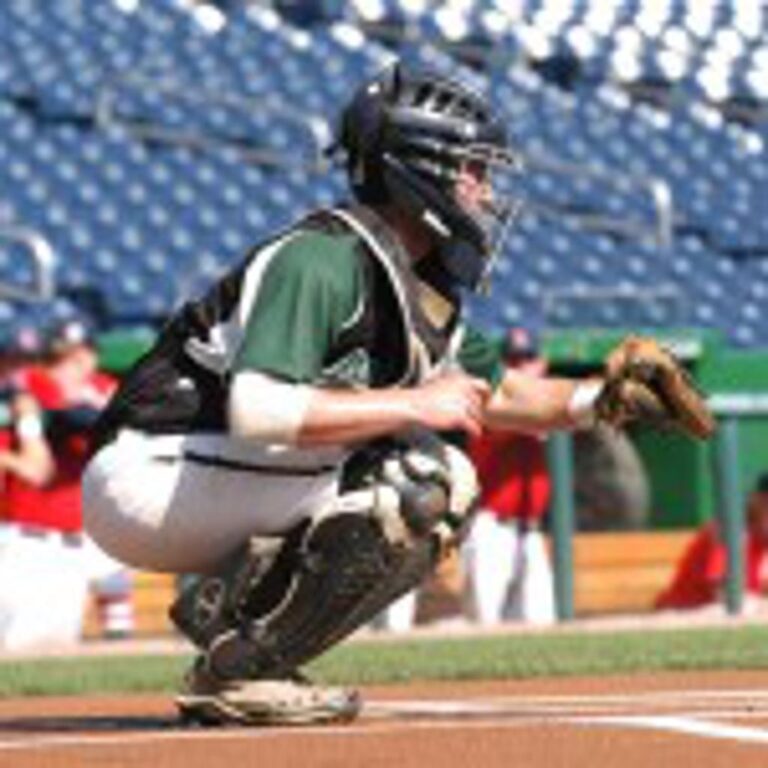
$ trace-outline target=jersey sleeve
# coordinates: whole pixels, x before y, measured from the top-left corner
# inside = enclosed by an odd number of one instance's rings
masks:
[[[355,313],[363,296],[363,282],[361,266],[352,239],[305,232],[286,243],[271,259],[262,276],[255,293],[244,332],[243,340],[233,365],[234,372],[249,370],[264,372],[289,381],[312,382],[321,372],[326,355],[338,333]]]
[[[470,374],[485,379],[494,387],[498,385],[503,377],[504,367],[501,350],[501,345],[498,340],[470,326],[465,326],[463,339],[458,354],[458,360],[461,367]]]

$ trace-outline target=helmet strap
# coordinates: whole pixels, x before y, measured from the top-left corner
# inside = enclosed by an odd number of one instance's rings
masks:
[[[438,250],[441,259],[452,278],[464,287],[475,290],[484,273],[485,251],[485,238],[480,228],[467,217],[457,215],[454,207],[446,204],[445,195],[395,157],[387,154],[384,158],[383,178],[392,200],[423,222],[436,234],[439,245]]]

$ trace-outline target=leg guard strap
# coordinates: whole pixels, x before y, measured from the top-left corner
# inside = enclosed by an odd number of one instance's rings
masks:
[[[354,514],[340,514],[321,521],[310,529],[303,544],[301,563],[281,603],[271,612],[250,618],[215,638],[208,649],[209,663],[216,674],[225,677],[279,677],[287,674],[318,655],[370,620],[395,598],[416,586],[434,564],[436,548],[423,546],[414,551],[397,550],[387,543],[376,521]]]

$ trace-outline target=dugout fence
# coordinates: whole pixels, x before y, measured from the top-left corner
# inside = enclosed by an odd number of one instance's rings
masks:
[[[740,427],[745,420],[768,416],[768,395],[763,393],[745,393],[741,394],[716,394],[709,399],[710,405],[718,420],[718,427],[713,443],[711,468],[714,482],[716,505],[715,513],[719,522],[727,554],[724,602],[727,613],[736,616],[741,614],[744,606],[745,564],[742,544],[745,532],[744,510],[745,496],[742,480],[742,467],[740,441]],[[551,528],[554,554],[555,594],[558,618],[563,622],[574,618],[574,564],[573,547],[575,524],[573,457],[573,442],[571,434],[559,432],[552,435],[548,444],[548,455],[553,487]]]

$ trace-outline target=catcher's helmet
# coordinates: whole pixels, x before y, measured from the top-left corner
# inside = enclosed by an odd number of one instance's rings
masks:
[[[484,280],[499,249],[504,233],[518,206],[512,198],[503,200],[494,188],[493,201],[471,210],[458,202],[454,189],[459,170],[466,163],[472,163],[485,177],[500,170],[519,171],[519,158],[509,149],[505,128],[492,113],[485,98],[457,81],[431,71],[407,71],[398,63],[385,70],[358,90],[342,114],[336,146],[346,152],[348,170],[354,194],[365,204],[393,203],[403,207],[430,227],[438,237],[440,255],[451,276],[460,284],[474,289]]]

